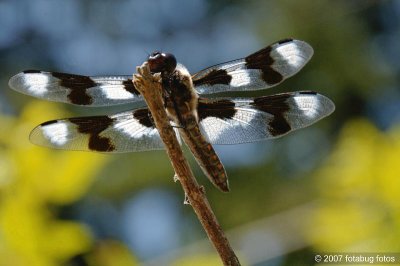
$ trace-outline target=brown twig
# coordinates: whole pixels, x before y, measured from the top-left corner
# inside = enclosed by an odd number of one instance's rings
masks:
[[[184,156],[181,148],[174,131],[171,126],[163,104],[162,93],[162,88],[159,74],[151,75],[147,62],[140,67],[136,67],[139,74],[134,74],[134,84],[136,88],[143,96],[152,115],[155,124],[159,132],[161,138],[165,145],[166,150],[176,174],[185,192],[185,195],[196,214],[207,234],[220,256],[225,265],[241,265],[223,232],[213,212],[205,195],[204,190],[197,182]]]

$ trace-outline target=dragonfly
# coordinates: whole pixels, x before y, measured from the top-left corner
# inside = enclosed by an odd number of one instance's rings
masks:
[[[292,131],[306,127],[331,114],[335,108],[334,103],[327,97],[313,91],[303,91],[289,92],[251,98],[207,97],[209,95],[226,92],[264,90],[277,85],[299,72],[312,57],[313,49],[307,42],[294,39],[283,39],[245,57],[212,66],[191,75],[185,66],[177,62],[176,58],[171,54],[154,51],[147,60],[151,73],[160,73],[163,92],[164,106],[178,139],[187,145],[206,176],[216,187],[225,192],[229,191],[228,177],[224,168],[212,145],[236,144],[247,143],[280,137]],[[59,149],[115,153],[134,152],[165,149],[148,108],[135,108],[115,114],[58,119],[45,122],[33,129],[30,135],[30,141],[37,145]],[[41,99],[83,106],[110,106],[131,103],[143,103],[144,100],[134,85],[132,75],[91,76],[36,70],[26,70],[10,78],[9,86],[16,91]]]

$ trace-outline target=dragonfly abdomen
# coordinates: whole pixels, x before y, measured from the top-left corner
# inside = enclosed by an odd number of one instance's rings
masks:
[[[189,128],[179,130],[183,139],[189,148],[205,174],[214,185],[224,192],[228,192],[229,188],[226,171],[214,149],[211,145],[200,132],[199,125],[197,124]]]

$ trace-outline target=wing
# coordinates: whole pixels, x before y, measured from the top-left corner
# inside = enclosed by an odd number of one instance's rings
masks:
[[[335,108],[334,103],[328,98],[320,94],[313,92],[296,92],[294,93],[285,93],[249,99],[219,99],[211,100],[200,98],[198,107],[199,123],[204,134],[212,144],[235,144],[251,142],[283,136],[291,131],[306,127],[331,114]]]
[[[132,76],[105,76],[91,77],[79,75],[54,72],[49,72],[33,70],[29,70],[19,73],[12,77],[9,82],[9,86],[16,91],[42,99],[59,102],[63,102],[77,105],[94,106],[105,106],[121,104],[138,101],[142,101],[140,94],[135,88],[132,82]]]
[[[119,153],[163,149],[164,146],[157,130],[154,126],[151,116],[147,108],[119,113],[111,116],[96,116],[72,118],[48,121],[38,126],[31,132],[30,137],[31,142],[38,145],[59,149]]]
[[[286,79],[294,75],[309,61],[313,54],[313,50],[311,46],[305,42],[299,40],[287,39],[271,45],[246,57],[228,62],[216,65],[201,71],[193,75],[192,79],[196,89],[201,94],[207,94],[218,93],[228,91],[245,91],[265,89],[272,87],[282,82]]]

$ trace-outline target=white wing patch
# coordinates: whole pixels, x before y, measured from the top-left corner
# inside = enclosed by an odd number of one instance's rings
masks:
[[[115,100],[126,100],[133,99],[138,96],[136,96],[133,94],[125,90],[119,90],[120,84],[111,84],[109,85],[102,85],[98,87],[101,89],[102,96],[106,99]],[[90,90],[94,90],[89,94],[91,95],[95,95],[96,93],[93,88]]]
[[[253,124],[254,120],[257,115],[257,110],[246,109],[240,108],[235,114],[232,118],[227,119],[223,119],[216,117],[208,117],[201,121],[201,127],[202,132],[209,142],[213,144],[230,144],[250,142],[252,141],[251,138],[254,138],[258,135],[257,139],[259,139],[265,135],[258,131],[257,126]],[[256,139],[252,140],[256,142]]]
[[[9,86],[14,89],[20,92],[24,93],[28,93],[28,94],[33,96],[40,97],[43,95],[47,92],[47,86],[53,82],[48,75],[40,73],[36,73],[33,75],[21,74],[21,73],[12,77],[9,82]],[[22,90],[23,87],[25,91]]]
[[[39,137],[42,139],[46,139],[52,144],[56,146],[62,146],[66,144],[68,140],[68,128],[67,124],[63,123],[57,123],[53,124],[50,124],[46,126],[42,127],[42,136]]]
[[[232,80],[230,82],[230,86],[233,87],[242,87],[246,86],[251,83],[255,76],[259,76],[259,72],[261,71],[254,70],[253,72],[257,72],[252,74],[250,70],[248,71],[237,70],[230,72],[230,74],[232,76]]]
[[[114,129],[124,134],[130,138],[137,139],[139,139],[148,137],[153,138],[154,136],[158,136],[158,132],[156,128],[152,128],[144,127],[138,120],[134,118],[133,113],[129,113],[128,115],[120,117],[118,117],[117,115],[115,124],[113,126]]]
[[[271,50],[271,56],[275,61],[272,67],[274,69],[284,76],[287,77],[293,76],[295,74],[309,61],[313,54],[313,50],[311,46],[302,41],[294,40],[291,42],[285,43],[276,47],[276,49]]]
[[[325,111],[323,105],[323,104],[327,104],[325,100],[320,97],[318,98],[312,97],[298,96],[293,98],[293,100],[299,111],[300,110],[301,110],[303,115],[308,118],[312,120],[313,119],[319,115],[321,111],[323,112]]]

